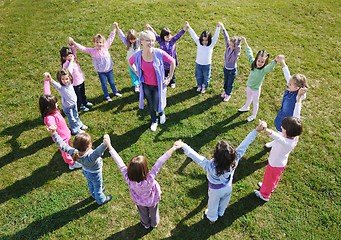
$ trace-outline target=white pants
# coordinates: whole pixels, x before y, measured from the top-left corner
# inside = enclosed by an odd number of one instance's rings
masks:
[[[208,208],[207,215],[206,215],[209,220],[215,222],[218,218],[218,216],[223,216],[226,209],[229,203],[231,197],[232,191],[232,185],[227,185],[227,186],[220,189],[213,189],[209,188],[208,191],[208,198],[209,196],[208,203]]]
[[[245,105],[243,106],[248,107],[249,107],[252,102],[253,104],[253,111],[252,115],[255,116],[256,116],[258,111],[259,105],[259,100],[261,91],[261,87],[259,90],[252,90],[251,88],[247,87],[246,91],[246,95],[247,99]]]

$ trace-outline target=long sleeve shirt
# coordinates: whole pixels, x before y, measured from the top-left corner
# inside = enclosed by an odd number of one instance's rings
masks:
[[[122,173],[124,178],[128,185],[132,199],[136,205],[143,206],[151,207],[156,205],[160,201],[161,197],[161,191],[159,183],[154,179],[160,170],[162,166],[171,155],[167,152],[160,157],[156,162],[147,175],[146,179],[140,182],[132,181],[128,178],[127,166],[124,163],[122,159],[118,154],[115,149],[111,149],[110,153],[112,157],[115,161],[119,169]]]
[[[252,70],[250,72],[246,85],[252,89],[253,90],[258,90],[260,89],[266,74],[274,70],[274,69],[276,65],[276,61],[274,60],[269,63],[269,64],[265,66],[261,69],[255,68]],[[250,47],[246,47],[245,50],[246,54],[248,58],[248,61],[252,64],[255,59],[254,59],[252,50]]]
[[[229,46],[230,40],[229,36],[225,28],[223,28],[222,31],[223,31],[224,41],[226,48],[226,50],[224,56],[224,67],[229,70],[231,70],[237,68],[237,61],[240,55],[241,45],[240,47],[241,43],[240,39],[235,42],[234,49],[233,49]]]
[[[71,138],[71,132],[67,125],[65,120],[59,110],[57,110],[52,114],[48,115],[44,117],[44,122],[47,127],[49,127],[53,125],[57,127],[56,132],[57,130],[58,135],[62,138],[63,141],[67,143]]]
[[[63,68],[68,69],[71,74],[73,78],[73,86],[78,86],[83,83],[85,78],[83,73],[78,62],[77,63],[76,53],[76,49],[74,45],[71,45],[70,47],[74,56],[74,60],[75,61],[71,62],[67,60],[63,63]]]
[[[208,46],[204,46],[200,44],[199,38],[192,28],[190,27],[189,26],[188,30],[192,38],[195,42],[197,46],[197,52],[196,59],[196,63],[202,65],[207,65],[211,64],[212,60],[212,57],[213,49],[218,39],[220,30],[220,27],[217,27],[214,35],[212,38],[211,44]]]
[[[138,39],[136,39],[136,45],[135,49],[133,45],[131,45],[127,51],[126,59],[129,60],[132,55],[133,55],[140,50],[140,40]],[[122,41],[126,46],[128,45],[128,41],[126,37],[121,29],[118,30],[118,31],[120,38]]]
[[[96,71],[99,72],[108,72],[112,70],[113,68],[113,61],[110,55],[109,51],[108,51],[113,41],[116,34],[116,30],[113,30],[110,34],[109,38],[107,40],[101,50],[95,49],[97,48],[87,48],[82,45],[78,43],[73,44],[80,50],[91,55],[93,64]]]
[[[79,161],[82,165],[84,170],[89,172],[94,173],[102,171],[103,161],[101,157],[106,149],[106,147],[102,142],[95,150],[91,149],[88,150],[88,151],[78,158],[78,163]],[[62,151],[66,152],[70,155],[73,156],[76,149],[72,147],[71,147],[63,141],[57,133],[53,133],[52,137],[56,143],[62,150]]]
[[[218,185],[218,184],[229,185],[227,184],[232,185],[232,180],[234,173],[239,161],[245,153],[248,147],[254,140],[256,138],[257,132],[258,131],[254,130],[253,131],[249,133],[239,146],[236,148],[237,157],[235,162],[236,164],[234,168],[231,167],[229,171],[225,171],[222,175],[217,175],[216,170],[216,166],[214,160],[214,159],[209,160],[203,156],[199,154],[186,144],[183,147],[184,153],[190,158],[194,161],[205,170],[207,174],[207,178],[210,183]]]
[[[69,84],[70,85],[63,86],[58,82],[52,80],[51,84],[55,87],[60,94],[62,99],[62,104],[63,108],[68,108],[75,105],[77,102],[77,96],[74,90],[73,85]]]

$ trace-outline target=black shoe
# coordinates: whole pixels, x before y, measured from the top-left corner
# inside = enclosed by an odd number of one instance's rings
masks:
[[[108,202],[112,199],[112,195],[111,194],[107,196],[106,197],[105,201],[101,204],[101,206]]]

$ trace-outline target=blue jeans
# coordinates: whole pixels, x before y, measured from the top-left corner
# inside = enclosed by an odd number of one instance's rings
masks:
[[[203,85],[205,85],[206,89],[208,86],[210,81],[211,71],[211,66],[210,64],[206,65],[201,65],[196,63],[195,75],[197,82],[197,86],[200,87]]]
[[[234,81],[238,73],[237,68],[235,68],[231,70],[229,70],[224,67],[223,69],[224,75],[224,90],[227,95],[231,95],[234,84]]]
[[[63,111],[67,117],[70,125],[71,132],[73,135],[78,134],[81,129],[82,126],[83,128],[83,124],[79,118],[77,107],[78,106],[74,105],[72,106],[67,108],[63,107]]]
[[[209,188],[208,191],[208,198],[209,196],[208,205],[207,218],[211,221],[216,221],[218,218],[218,216],[223,216],[226,209],[229,203],[231,197],[232,191],[232,185],[227,185],[227,186],[220,189],[213,189]]]
[[[101,85],[104,95],[105,98],[108,98],[109,96],[108,90],[107,87],[107,81],[105,80],[108,80],[110,86],[113,93],[114,94],[118,93],[115,85],[114,80],[113,70],[108,71],[110,72],[98,72],[98,75],[100,79]]]
[[[87,181],[89,192],[96,201],[98,205],[99,205],[103,204],[106,199],[106,197],[103,192],[102,190],[103,186],[102,181],[103,183],[102,175],[102,171],[94,173],[89,172],[83,169],[83,171],[82,172],[85,177]]]
[[[143,84],[143,88],[144,96],[145,97],[147,101],[148,107],[152,122],[155,123],[157,122],[157,116],[159,101],[158,86],[153,86],[145,84]],[[162,112],[158,114],[161,116],[164,113]]]

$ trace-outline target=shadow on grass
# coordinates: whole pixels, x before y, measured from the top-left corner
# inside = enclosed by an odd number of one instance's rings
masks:
[[[0,158],[0,168],[17,160],[22,158],[33,154],[37,152],[37,150],[47,147],[53,143],[51,137],[46,137],[40,140],[25,148],[21,148],[20,144],[18,143],[18,139],[23,132],[29,131],[43,124],[43,120],[41,118],[37,118],[32,120],[27,120],[23,122],[5,129],[0,133],[0,136],[12,136],[6,143],[10,145],[12,151],[5,155]]]
[[[81,217],[98,208],[98,206],[92,197],[88,197],[82,201],[64,210],[58,212],[51,215],[35,221],[30,224],[24,229],[11,236],[8,236],[8,239],[37,239],[62,227],[72,221],[80,218]]]
[[[114,239],[112,240],[119,239],[139,239],[146,235],[152,231],[152,228],[146,229],[139,223],[136,224],[125,229],[110,236],[111,237],[106,238],[107,240]]]
[[[225,229],[232,225],[234,221],[252,211],[258,207],[263,205],[265,203],[256,197],[252,192],[246,196],[242,198],[238,201],[228,207],[223,217],[219,218],[216,223],[212,224],[212,225],[204,218],[198,222],[188,226],[185,224],[186,220],[190,219],[197,214],[200,213],[207,203],[207,199],[202,200],[198,207],[196,208],[184,218],[177,225],[171,232],[171,237],[165,238],[166,239],[207,239]]]
[[[59,149],[54,155],[48,165],[39,168],[33,171],[31,175],[27,177],[17,181],[11,185],[5,188],[0,190],[0,204],[5,202],[12,198],[18,198],[23,195],[37,188],[43,186],[47,182],[56,178],[68,170],[68,166],[63,160]]]

